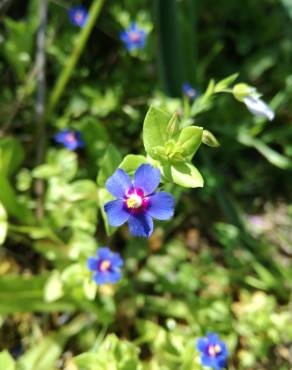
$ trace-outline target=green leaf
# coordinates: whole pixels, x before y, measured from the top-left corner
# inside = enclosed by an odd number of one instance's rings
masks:
[[[0,244],[1,246],[4,242],[6,238],[8,226],[7,219],[7,214],[5,209],[1,203],[0,204]]]
[[[13,358],[11,356],[7,350],[5,350],[0,353],[0,370],[15,370],[15,362]]]
[[[217,83],[214,89],[215,92],[217,93],[221,92],[230,86],[237,78],[239,74],[237,73],[235,73],[223,79]]]
[[[148,111],[145,118],[143,128],[143,138],[144,146],[146,151],[152,158],[157,159],[158,157],[155,151],[155,147],[160,146],[164,144],[168,138],[167,128],[168,124],[171,119],[171,115],[170,115],[163,111],[155,107],[151,106]]]
[[[10,183],[6,176],[5,176],[0,173],[0,200],[5,208],[8,214],[13,216],[20,221],[26,224],[32,221],[33,216],[30,210],[20,203],[13,188]]]
[[[104,188],[100,188],[99,191],[99,205],[102,216],[104,223],[107,235],[109,236],[117,229],[109,225],[108,221],[107,216],[104,210],[104,205],[109,201],[113,200],[113,196]]]
[[[47,156],[47,163],[38,166],[33,169],[32,174],[35,178],[48,179],[52,177],[59,177],[67,181],[73,179],[76,174],[78,166],[77,156],[76,153],[66,150],[68,149],[63,149],[59,150],[51,149]]]
[[[8,177],[15,172],[21,163],[24,157],[23,149],[20,143],[14,138],[4,138],[0,140],[0,169],[1,173]]]
[[[176,163],[172,164],[170,169],[171,175],[173,182],[177,184],[178,185],[188,188],[192,188],[203,187],[204,183],[204,181],[200,173],[195,166],[190,163],[186,162],[179,162],[181,163]]]
[[[141,164],[145,164],[148,163],[147,159],[145,156],[141,155],[136,155],[130,154],[126,156],[121,163],[120,162],[119,168],[121,168],[131,176],[133,175],[136,170]]]
[[[203,129],[202,127],[194,126],[190,126],[183,129],[182,130],[179,135],[178,142],[178,147],[182,150],[181,154],[185,157],[189,157],[191,158],[196,152],[201,144],[202,141]]]
[[[22,312],[52,312],[56,311],[73,312],[76,306],[72,301],[63,299],[56,302],[45,302],[43,298],[43,291],[48,275],[40,275],[33,277],[23,277],[15,275],[8,275],[4,277],[1,277],[0,284],[0,315],[4,315]]]
[[[203,130],[202,142],[206,145],[212,147],[216,147],[220,146],[219,142],[218,141],[214,135],[209,131],[207,130]]]
[[[97,181],[98,185],[104,187],[105,185],[106,180],[112,175],[122,161],[122,157],[120,153],[114,145],[110,144],[101,162],[100,166],[100,170],[97,177]]]
[[[95,281],[91,278],[87,279],[84,279],[83,282],[83,287],[84,295],[90,300],[94,300],[94,299],[96,295],[97,289],[97,285]]]
[[[57,300],[63,296],[63,285],[59,271],[55,270],[51,274],[44,287],[44,300],[47,302],[52,302]]]
[[[291,169],[292,167],[292,161],[287,157],[279,153],[273,149],[271,148],[262,141],[260,139],[254,138],[246,133],[241,133],[238,138],[239,142],[240,142],[245,145],[251,147],[253,147],[260,153],[273,165],[282,169]]]
[[[66,188],[66,192],[65,197],[68,201],[73,202],[84,200],[90,200],[97,201],[98,199],[98,190],[96,184],[91,180],[77,180],[79,181],[75,181],[68,186]]]

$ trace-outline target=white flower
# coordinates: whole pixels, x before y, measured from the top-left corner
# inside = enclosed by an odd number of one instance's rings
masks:
[[[253,95],[244,97],[243,100],[248,110],[253,114],[260,117],[264,117],[271,121],[272,120],[274,119],[275,115],[274,111],[261,99],[255,94]]]

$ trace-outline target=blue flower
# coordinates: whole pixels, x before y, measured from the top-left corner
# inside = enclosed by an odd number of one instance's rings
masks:
[[[81,6],[78,6],[70,8],[68,12],[69,18],[72,24],[78,26],[82,28],[85,24],[88,18],[88,12],[86,8],[84,6],[80,5]]]
[[[121,32],[120,34],[120,38],[124,43],[126,48],[130,51],[137,49],[142,49],[145,47],[146,37],[146,32],[142,29],[138,28],[137,24],[136,23],[132,23],[127,30]]]
[[[70,130],[65,129],[54,136],[55,141],[58,143],[62,144],[68,149],[72,151],[73,151],[79,147],[83,147],[84,143],[82,139],[81,140],[81,135],[79,131],[75,132]]]
[[[183,94],[191,100],[194,100],[197,96],[198,95],[197,91],[193,88],[191,84],[187,83],[184,83],[182,87]]]
[[[118,199],[106,203],[104,208],[107,215],[109,224],[116,227],[120,226],[128,221],[129,229],[132,235],[136,236],[149,237],[153,231],[153,218],[160,220],[168,220],[173,216],[174,210],[174,198],[170,193],[164,192],[155,192],[160,182],[160,170],[148,164],[143,164],[135,171],[133,183],[127,173],[121,169],[117,169],[113,175],[106,181],[106,189]]]
[[[226,368],[227,363],[228,351],[226,346],[224,342],[220,341],[219,336],[214,333],[208,333],[206,337],[198,339],[197,344],[197,350],[201,352],[201,364],[204,366],[209,367],[215,370],[220,370]]]
[[[257,116],[266,118],[271,121],[274,119],[275,115],[274,111],[259,97],[255,95],[256,96],[247,96],[243,98],[243,100],[248,110],[253,114]]]
[[[121,274],[120,269],[123,265],[123,261],[119,253],[110,252],[112,251],[107,247],[100,247],[97,252],[97,256],[88,258],[88,269],[94,272],[93,278],[95,282],[99,285],[110,283],[114,284],[121,279]]]

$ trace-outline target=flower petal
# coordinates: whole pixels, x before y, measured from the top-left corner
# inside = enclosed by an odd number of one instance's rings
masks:
[[[99,247],[97,253],[98,258],[104,260],[110,259],[112,254],[111,250],[107,247]]]
[[[128,221],[130,233],[134,236],[148,237],[152,234],[153,230],[153,222],[151,216],[146,213],[142,213],[138,214],[133,214],[130,216]]]
[[[113,254],[110,259],[112,266],[116,267],[114,268],[118,268],[122,266],[123,266],[123,261],[119,254],[120,253],[113,253]]]
[[[154,218],[160,220],[167,220],[173,217],[174,211],[174,206],[175,202],[174,198],[170,193],[166,192],[157,192],[150,196],[149,197],[149,202],[147,210],[147,213]]]
[[[96,258],[93,257],[89,257],[91,258],[88,258],[87,263],[88,269],[91,271],[96,271],[98,268],[98,262]]]
[[[208,342],[206,338],[199,338],[197,341],[196,346],[197,350],[201,352],[204,352],[206,349],[208,345]]]
[[[218,344],[219,340],[219,338],[218,334],[210,332],[207,333],[207,339],[208,337],[209,344],[215,345]]]
[[[226,360],[227,354],[226,356],[220,355],[219,356],[218,355],[216,359],[217,363],[217,364],[220,370],[221,369],[226,368],[227,358]]]
[[[123,198],[124,196],[132,186],[130,177],[129,176],[125,171],[121,169],[117,169],[112,176],[107,179],[106,184],[106,188],[110,193],[119,198]]]
[[[201,364],[204,366],[212,368],[214,370],[220,370],[220,366],[219,368],[216,358],[205,355],[204,354],[201,358]]]
[[[120,226],[125,223],[128,219],[130,215],[128,211],[124,208],[124,201],[120,199],[116,199],[118,200],[111,201],[105,204],[104,209],[107,214],[109,224],[112,226],[116,227]]]
[[[108,281],[108,273],[101,272],[97,272],[93,277],[93,280],[99,285],[106,284]]]
[[[158,186],[160,181],[160,171],[159,169],[154,167],[149,164],[143,164],[139,166],[134,175],[134,177],[133,184],[135,188],[140,188],[144,191],[144,195],[147,195],[153,193]]]
[[[112,270],[114,271],[110,271],[108,275],[108,282],[112,283],[116,283],[117,281],[121,279],[121,272],[118,270]]]
[[[271,108],[261,99],[257,97],[249,96],[248,96],[243,99],[246,106],[249,111],[253,114],[257,116],[264,117],[271,121],[272,120],[274,119],[275,115],[275,114]]]

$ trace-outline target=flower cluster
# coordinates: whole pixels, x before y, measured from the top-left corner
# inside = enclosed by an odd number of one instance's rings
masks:
[[[54,136],[55,141],[60,144],[62,144],[69,150],[73,151],[80,147],[83,147],[84,145],[80,132],[71,130],[65,129]]]
[[[132,235],[136,236],[149,237],[153,231],[153,222],[152,218],[159,220],[168,220],[173,216],[174,210],[174,198],[169,192],[155,192],[160,182],[160,170],[148,164],[143,164],[135,171],[133,182],[125,171],[121,169],[117,169],[113,175],[107,180],[106,185],[107,190],[118,199],[106,203],[104,208],[108,218],[109,224],[116,227],[120,226],[128,221],[130,231]]]
[[[83,28],[87,21],[88,17],[88,12],[86,8],[84,6],[80,5],[79,6],[73,7],[69,9],[68,14],[70,21],[73,25],[80,26],[78,27]]]
[[[197,349],[201,354],[201,365],[209,367],[215,370],[220,370],[226,368],[227,363],[228,351],[226,346],[224,342],[220,340],[218,335],[214,333],[209,333],[203,338],[199,338],[197,342]]]
[[[131,51],[137,49],[142,49],[145,47],[146,39],[146,32],[142,29],[139,28],[136,23],[132,23],[127,30],[121,32],[120,34],[120,38],[124,43],[127,50]]]
[[[97,256],[88,258],[88,269],[94,273],[93,278],[95,282],[99,285],[104,285],[102,284],[110,283],[114,284],[121,279],[121,274],[120,269],[123,265],[123,261],[119,254],[120,253],[114,253],[107,247],[100,247],[97,252]]]

